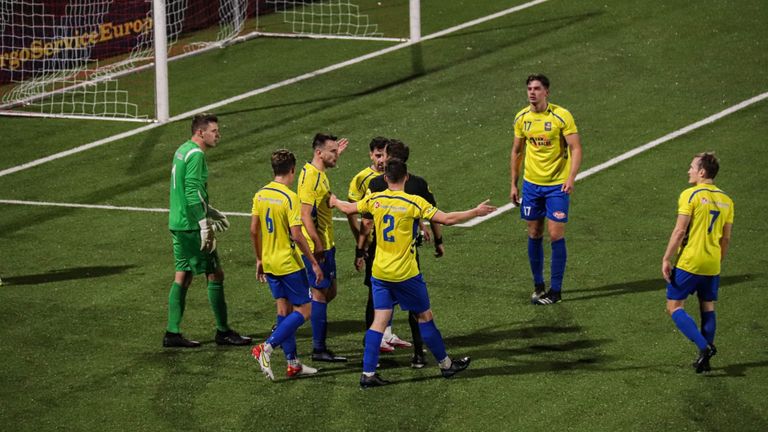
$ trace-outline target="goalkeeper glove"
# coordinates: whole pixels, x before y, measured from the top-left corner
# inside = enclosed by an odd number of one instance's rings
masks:
[[[207,219],[203,219],[198,222],[200,229],[201,244],[200,251],[207,251],[212,252],[216,249],[216,244],[214,234],[214,229],[209,223]]]
[[[206,217],[209,219],[209,223],[213,228],[214,232],[224,232],[230,228],[230,224],[227,218],[223,213],[218,210],[214,208],[209,206]]]

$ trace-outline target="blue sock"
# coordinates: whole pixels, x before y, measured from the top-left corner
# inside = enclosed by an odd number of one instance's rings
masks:
[[[707,341],[698,329],[694,320],[682,309],[677,309],[671,316],[678,329],[689,339],[696,344],[700,351],[701,350],[705,349],[707,345]]]
[[[557,292],[561,291],[563,278],[566,265],[567,257],[565,238],[562,238],[551,243],[552,248],[551,271],[551,290]]]
[[[317,350],[325,350],[326,348],[327,314],[327,304],[319,302],[313,300],[312,303],[311,318],[311,322],[313,334],[313,348]]]
[[[701,312],[701,332],[702,334],[709,344],[713,344],[714,342],[716,327],[716,318],[715,311],[710,311],[706,312]]]
[[[283,344],[287,344],[288,340],[304,322],[304,317],[300,312],[294,311],[282,320],[270,337],[265,341],[274,347]],[[285,345],[283,349],[286,349]]]
[[[295,332],[286,339],[280,345],[284,352],[286,360],[295,360],[297,357],[297,353]],[[286,317],[278,315],[276,321],[278,327],[282,323]]]
[[[365,335],[365,344],[363,362],[363,372],[372,373],[376,372],[376,367],[378,363],[380,345],[383,338],[383,333],[370,329],[368,329]]]
[[[435,325],[433,320],[423,323],[419,323],[419,327],[423,340],[438,362],[444,360],[447,356],[447,355],[443,339],[440,332]]]
[[[529,237],[528,240],[528,255],[533,278],[534,284],[538,285],[544,283],[543,274],[543,264],[544,260],[543,251],[543,238],[534,239]]]

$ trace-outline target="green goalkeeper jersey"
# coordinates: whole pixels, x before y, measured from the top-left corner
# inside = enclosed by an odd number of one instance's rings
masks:
[[[170,198],[169,229],[174,231],[199,230],[198,221],[205,218],[208,205],[207,180],[208,172],[205,154],[195,142],[189,140],[180,146],[175,153],[171,173]]]

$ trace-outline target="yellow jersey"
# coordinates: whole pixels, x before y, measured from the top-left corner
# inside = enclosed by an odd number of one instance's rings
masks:
[[[262,263],[264,272],[277,276],[286,275],[305,268],[303,262],[291,238],[290,227],[302,225],[298,196],[286,186],[280,183],[273,181],[258,191],[253,197],[252,215],[258,217],[261,228],[262,244]]]
[[[721,253],[720,240],[723,234],[723,228],[725,224],[732,224],[734,220],[734,204],[731,198],[713,184],[698,184],[687,189],[681,193],[678,203],[678,214],[690,216],[691,218],[686,236],[678,252],[679,256],[676,267],[693,274],[709,276],[719,275],[721,267]]]
[[[349,185],[348,198],[349,202],[356,202],[361,200],[365,195],[372,179],[382,174],[376,171],[369,166],[362,170],[354,176]]]
[[[525,149],[525,156],[524,179],[528,182],[543,186],[550,186],[565,183],[570,173],[570,151],[564,136],[578,133],[578,129],[570,112],[555,104],[549,103],[546,109],[539,113],[533,112],[530,105],[517,113],[514,122],[514,131],[515,137],[524,139]]]
[[[324,250],[329,250],[334,246],[333,235],[332,209],[328,206],[331,192],[329,182],[325,172],[319,170],[310,163],[306,163],[299,176],[297,193],[300,203],[312,206],[312,218],[317,232],[323,244]],[[310,250],[314,252],[315,248],[314,242],[309,236],[305,227],[302,227],[303,233],[310,247]]]
[[[400,282],[420,274],[416,259],[416,240],[418,233],[418,220],[422,218],[430,220],[439,210],[423,198],[400,191],[387,190],[370,194],[357,203],[358,212],[372,214],[376,235],[376,245],[375,256],[372,268],[372,276],[383,281],[394,282]]]

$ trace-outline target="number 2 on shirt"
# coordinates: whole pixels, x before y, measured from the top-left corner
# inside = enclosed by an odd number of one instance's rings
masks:
[[[385,226],[382,232],[384,241],[390,242],[394,242],[395,238],[392,232],[394,228],[395,224],[395,220],[394,216],[388,214],[383,216],[383,221]]]

